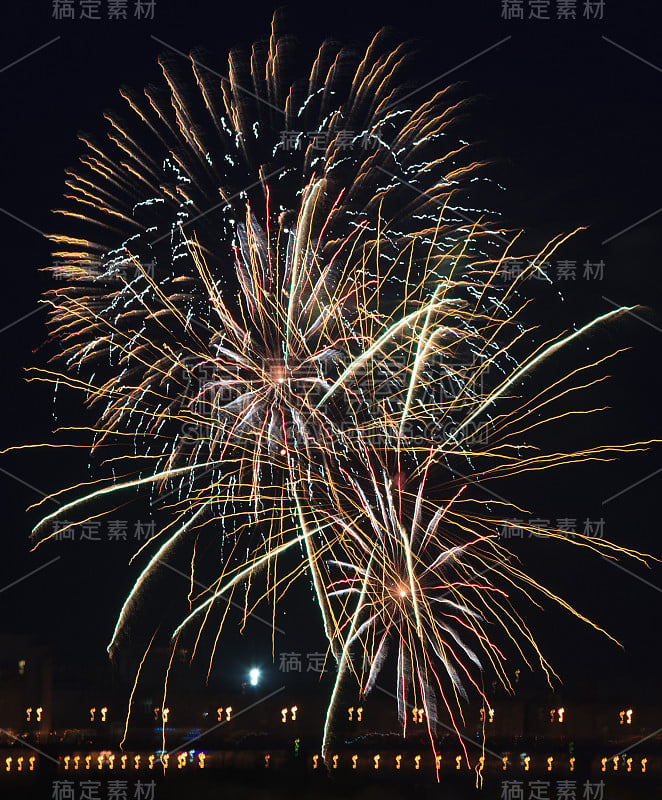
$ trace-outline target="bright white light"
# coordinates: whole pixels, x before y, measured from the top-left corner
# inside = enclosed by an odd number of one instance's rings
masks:
[[[250,682],[251,686],[257,686],[260,674],[260,670],[255,668],[251,669],[249,674]]]

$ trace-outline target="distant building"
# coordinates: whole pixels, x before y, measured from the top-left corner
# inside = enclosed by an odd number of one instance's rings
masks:
[[[0,726],[11,731],[31,731],[46,735],[51,729],[53,706],[53,679],[52,656],[50,648],[35,643],[31,636],[24,635],[0,635]]]

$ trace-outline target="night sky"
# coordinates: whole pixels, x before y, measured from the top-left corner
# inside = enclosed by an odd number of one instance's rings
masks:
[[[587,342],[559,356],[577,364],[587,343],[597,354],[629,348],[609,365],[611,380],[586,394],[586,404],[611,406],[601,415],[556,425],[540,444],[564,449],[582,443],[617,443],[662,437],[660,419],[662,328],[659,279],[662,166],[659,156],[662,103],[661,11],[649,3],[606,0],[603,19],[582,19],[582,0],[577,1],[577,20],[504,20],[499,0],[443,2],[291,3],[291,26],[307,54],[325,37],[364,43],[384,24],[416,44],[413,86],[432,83],[419,97],[454,80],[475,100],[461,127],[465,138],[480,142],[479,153],[495,162],[489,171],[505,189],[495,194],[496,209],[512,228],[523,228],[533,251],[554,234],[587,226],[557,257],[578,262],[577,279],[531,287],[538,300],[528,315],[551,335],[623,304],[642,306],[634,313],[596,331]],[[48,387],[26,381],[26,369],[44,364],[45,313],[35,310],[41,292],[48,287],[49,242],[40,234],[57,230],[51,211],[61,204],[65,169],[74,165],[81,150],[77,132],[105,133],[104,110],[120,107],[119,86],[139,88],[159,77],[157,57],[171,47],[184,52],[201,46],[221,72],[228,47],[266,36],[273,6],[265,3],[183,2],[156,0],[155,20],[53,20],[51,2],[6,4],[2,11],[0,80],[2,104],[0,179],[3,280],[0,295],[3,446],[48,441],[54,401]],[[0,590],[0,633],[25,633],[54,648],[58,664],[89,667],[103,663],[118,609],[137,572],[127,564],[135,543],[87,542],[48,544],[30,553],[28,535],[39,514],[25,509],[43,495],[89,477],[85,451],[63,455],[33,449],[0,457],[3,551],[0,560],[0,588],[59,558],[19,584]],[[625,563],[634,576],[594,556],[581,558],[574,548],[524,541],[514,545],[527,567],[623,643],[624,651],[554,607],[530,616],[542,646],[571,694],[593,687],[603,697],[651,692],[658,703],[661,568]],[[530,510],[530,518],[603,520],[607,538],[662,558],[658,499],[662,484],[660,445],[611,463],[577,466],[490,487]],[[276,650],[320,649],[325,644],[311,599],[283,606],[278,624],[291,631],[276,643]],[[268,667],[271,647],[267,630],[254,624],[224,652],[223,670],[229,681],[253,661]],[[156,584],[149,610],[151,620],[169,609],[173,595],[186,592],[186,580],[172,573]],[[61,424],[79,424],[84,417],[77,402],[67,399],[56,407]],[[586,261],[604,263],[602,280],[581,276]],[[137,507],[114,516],[147,521],[151,510]],[[22,61],[16,61],[57,36],[57,40]]]

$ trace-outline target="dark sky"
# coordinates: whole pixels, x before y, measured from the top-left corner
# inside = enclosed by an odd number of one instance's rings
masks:
[[[600,333],[590,343],[601,352],[630,347],[610,368],[613,379],[591,397],[612,408],[600,418],[555,429],[559,440],[625,442],[662,436],[659,411],[662,326],[659,273],[662,167],[659,156],[662,103],[661,10],[650,3],[606,0],[603,19],[582,19],[583,1],[577,0],[577,20],[504,20],[499,0],[442,2],[291,3],[291,26],[308,50],[327,36],[364,43],[382,25],[390,26],[418,47],[415,79],[434,88],[459,80],[476,100],[464,132],[497,162],[494,173],[505,190],[499,196],[500,210],[511,226],[525,228],[533,247],[557,232],[588,226],[562,253],[569,260],[604,262],[603,280],[580,277],[560,285],[565,301],[541,286],[535,314],[552,333],[623,304],[643,307]],[[0,171],[3,289],[0,293],[0,349],[3,367],[3,443],[7,446],[47,440],[53,399],[45,387],[25,381],[25,368],[44,362],[37,349],[45,337],[44,313],[32,313],[48,279],[37,271],[49,263],[49,244],[39,233],[55,230],[50,210],[60,204],[65,169],[74,164],[80,150],[77,131],[104,132],[103,111],[119,105],[118,88],[124,84],[137,88],[158,77],[157,57],[170,46],[184,52],[202,45],[220,66],[229,47],[266,35],[273,6],[263,3],[183,2],[156,0],[155,20],[53,20],[51,2],[16,3],[2,10]],[[38,514],[24,510],[41,495],[87,477],[87,459],[32,450],[0,459],[4,556],[0,560],[0,586],[6,586],[57,557],[58,561],[0,594],[2,631],[28,633],[57,647],[59,660],[99,662],[135,568],[126,567],[132,544],[63,543],[28,552],[28,533]],[[599,679],[626,692],[657,683],[662,571],[625,563],[635,576],[594,558],[579,558],[567,547],[550,556],[523,542],[522,552],[544,579],[624,643],[623,652],[551,607],[540,619],[541,639],[570,692]],[[531,510],[531,517],[605,520],[605,534],[617,542],[661,556],[658,503],[662,474],[648,478],[659,466],[659,448],[612,463],[570,468],[562,474],[530,478],[501,489]],[[269,642],[245,636],[235,663],[268,657]],[[303,644],[285,642],[282,649],[319,648],[324,641],[313,633]],[[74,405],[61,409],[61,422],[78,423]],[[12,64],[56,37],[44,50]],[[549,3],[552,18],[558,3]]]

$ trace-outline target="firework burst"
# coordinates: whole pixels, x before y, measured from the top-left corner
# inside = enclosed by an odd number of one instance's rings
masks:
[[[409,703],[423,707],[433,749],[438,719],[447,715],[455,728],[460,701],[474,691],[486,702],[479,673],[488,667],[509,687],[500,640],[512,640],[524,659],[531,650],[549,676],[553,674],[519,611],[519,597],[539,593],[582,616],[528,576],[496,536],[509,505],[481,500],[474,490],[479,482],[635,449],[637,444],[558,453],[534,453],[523,443],[526,432],[544,423],[550,402],[602,379],[585,377],[603,362],[582,365],[531,397],[520,397],[522,379],[560,348],[624,309],[548,338],[523,357],[514,354],[534,331],[524,323],[519,287],[567,237],[559,237],[537,256],[520,257],[520,278],[505,286],[498,281],[503,261],[513,257],[502,228],[471,200],[481,174],[468,145],[452,133],[460,105],[446,89],[415,108],[406,103],[402,77],[407,50],[379,34],[363,52],[324,43],[304,80],[286,82],[291,47],[275,17],[269,42],[231,53],[227,80],[191,57],[192,85],[163,59],[164,84],[139,96],[123,90],[128,119],[108,114],[108,140],[101,146],[84,137],[86,152],[68,179],[67,207],[57,213],[69,232],[52,236],[61,284],[46,295],[58,367],[36,370],[34,378],[82,391],[98,422],[82,429],[93,436],[92,451],[129,444],[129,454],[104,462],[110,471],[88,492],[72,486],[73,497],[39,523],[34,532],[42,543],[49,520],[96,502],[137,490],[168,500],[172,518],[161,530],[120,614],[110,646],[114,647],[149,577],[177,545],[204,529],[231,545],[219,561],[213,584],[194,599],[174,635],[198,622],[196,645],[215,605],[243,591],[246,615],[261,601],[274,603],[294,579],[309,573],[338,673],[325,728],[325,756],[332,734],[334,706],[341,684],[352,675],[365,695],[373,688],[389,652],[397,662],[399,715],[405,729]],[[639,554],[579,536],[572,542],[610,556]],[[298,554],[295,568],[277,568],[284,553]],[[559,531],[539,530],[540,537],[561,538]],[[267,575],[251,601],[247,593]]]

